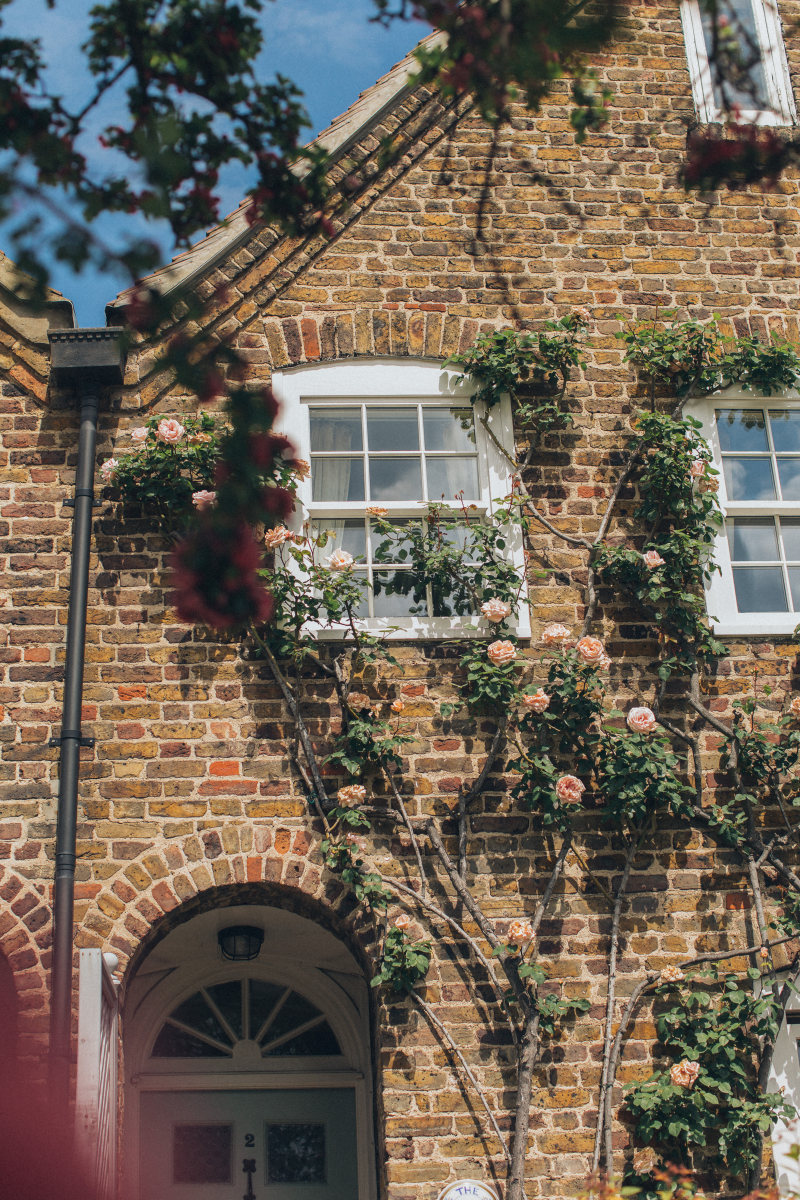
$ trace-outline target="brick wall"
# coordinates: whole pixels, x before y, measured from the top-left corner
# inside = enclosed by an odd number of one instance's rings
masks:
[[[443,358],[469,345],[480,330],[514,324],[534,328],[578,305],[591,309],[588,368],[568,390],[576,425],[544,445],[526,481],[543,512],[572,532],[596,532],[638,392],[614,336],[621,323],[673,306],[705,318],[718,312],[727,328],[798,336],[797,181],[791,174],[772,192],[686,197],[676,181],[692,107],[677,7],[654,4],[630,9],[620,45],[603,60],[617,97],[609,127],[575,146],[563,88],[535,119],[521,111],[500,135],[489,175],[490,132],[463,106],[446,106],[424,93],[409,96],[334,169],[334,179],[352,178],[334,241],[290,241],[262,231],[197,283],[212,302],[209,330],[233,337],[254,382],[268,382],[274,369],[359,356]],[[95,519],[83,719],[98,741],[82,754],[76,945],[114,948],[123,969],[186,903],[234,886],[291,906],[301,894],[322,904],[336,930],[369,952],[369,941],[339,883],[320,866],[319,828],[310,820],[300,781],[290,767],[291,725],[274,684],[239,648],[178,624],[169,606],[165,542],[142,514],[119,515],[108,494]],[[28,1043],[44,1034],[57,754],[47,743],[59,724],[72,510],[62,508],[76,467],[77,420],[69,398],[47,393],[43,355],[0,327],[0,386],[5,472],[0,501],[5,550],[3,582],[10,590],[1,697],[6,795],[0,815],[0,950],[15,969]],[[622,856],[586,810],[580,836],[593,876],[573,857],[541,934],[544,965],[567,995],[587,995],[594,1007],[549,1045],[535,1074],[527,1195],[569,1195],[588,1169],[600,1068],[610,908],[599,887],[618,876]],[[502,1156],[473,1097],[454,1083],[458,1071],[435,1034],[410,1004],[386,1000],[376,1014],[385,1189],[391,1200],[435,1197],[446,1179],[484,1174],[488,1159],[502,1182]],[[667,827],[637,859],[623,925],[620,995],[626,996],[647,968],[753,937],[741,864],[695,834]],[[450,695],[456,660],[448,646],[401,645],[392,684],[407,701],[403,719],[416,737],[405,758],[414,814],[446,814],[482,762],[491,728],[456,720],[443,730],[436,703]],[[510,777],[498,771],[472,824],[469,852],[477,895],[490,917],[530,913],[559,846],[507,796]],[[425,995],[468,1055],[502,1127],[508,1128],[512,1055],[499,1022],[488,1020],[485,984],[471,959],[434,923],[447,945],[438,945]],[[129,448],[128,431],[150,412],[179,413],[183,401],[155,366],[157,346],[143,346],[129,358],[128,383],[101,416],[101,456]],[[532,529],[533,563],[555,569],[530,585],[535,634],[546,620],[579,621],[585,568],[580,553]],[[750,688],[755,668],[785,691],[796,674],[796,645],[738,640],[711,685],[715,712]],[[654,649],[629,612],[607,607],[598,625],[615,659],[611,679],[621,701],[643,693],[639,677]],[[649,1075],[654,1030],[645,1008],[627,1044],[619,1082]],[[384,831],[373,840],[379,869],[402,878],[413,866],[406,839]],[[306,693],[314,736],[322,741],[337,719],[329,686],[308,679]],[[395,167],[378,170],[379,144],[385,135],[403,150]],[[708,738],[709,787],[729,782],[713,772],[713,738]],[[366,677],[363,689],[377,698],[384,681]],[[798,5],[784,5],[787,24]]]

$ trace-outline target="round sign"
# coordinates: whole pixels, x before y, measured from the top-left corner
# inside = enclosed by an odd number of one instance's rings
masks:
[[[489,1185],[480,1181],[467,1179],[448,1184],[439,1196],[437,1200],[499,1200],[496,1191]]]

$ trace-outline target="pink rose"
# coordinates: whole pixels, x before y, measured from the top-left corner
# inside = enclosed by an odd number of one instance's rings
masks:
[[[143,445],[147,439],[148,429],[144,426],[132,428],[130,435],[133,442],[138,446]]]
[[[693,479],[701,478],[706,472],[706,462],[701,459],[694,459],[691,464],[689,471],[690,477]]]
[[[368,515],[380,518],[386,517],[388,513],[388,509],[381,506],[375,505],[373,506],[367,506],[365,510]]]
[[[662,565],[664,565],[665,561],[656,550],[650,550],[643,554],[644,563],[648,569],[654,569]]]
[[[202,511],[212,507],[216,499],[216,491],[203,489],[192,493],[192,503],[198,510]]]
[[[291,539],[290,531],[283,526],[279,525],[266,531],[264,537],[265,545],[270,549],[274,549]]]
[[[584,664],[591,665],[603,665],[603,659],[605,655],[605,649],[601,640],[591,636],[584,636],[577,641],[575,648],[580,658]]]
[[[326,564],[331,570],[338,571],[349,570],[352,566],[354,561],[353,556],[348,552],[340,549],[334,551],[326,560]]]
[[[564,775],[557,781],[555,789],[558,799],[563,803],[580,803],[585,787],[581,780],[572,775]]]
[[[395,699],[392,703],[390,707],[392,712],[398,713],[402,712],[405,706],[403,701],[399,699]]]
[[[495,597],[490,599],[481,605],[480,611],[484,617],[493,623],[498,623],[503,621],[510,615],[511,609],[511,605]]]
[[[533,928],[531,922],[526,919],[517,919],[510,922],[508,933],[508,942],[515,945],[519,945],[528,941],[533,937]]]
[[[630,709],[626,719],[626,723],[631,731],[639,733],[649,733],[656,727],[656,719],[654,713],[649,707],[643,706],[639,707],[634,707]]]
[[[168,444],[175,444],[183,437],[185,430],[183,426],[175,419],[162,419],[159,423],[157,431],[157,439]]]
[[[684,1059],[680,1062],[675,1064],[670,1068],[670,1077],[673,1085],[689,1089],[693,1086],[698,1077],[700,1068],[699,1063]]]
[[[512,662],[516,659],[517,655],[516,649],[510,641],[499,640],[490,644],[487,648],[487,654],[492,663],[497,666],[507,664]]]
[[[660,974],[661,983],[675,983],[683,981],[685,978],[684,972],[679,967],[670,965],[664,968]]]
[[[524,706],[528,709],[538,714],[543,713],[549,706],[551,697],[540,687],[534,694],[527,693],[522,695],[521,699]]]
[[[563,624],[555,623],[551,623],[544,627],[541,637],[542,642],[546,645],[560,645],[570,639],[570,631]]]
[[[361,785],[352,784],[338,789],[337,798],[339,806],[346,807],[363,803],[366,797],[366,788]]]
[[[119,466],[119,461],[112,457],[104,462],[100,468],[100,473],[101,477],[105,483],[110,483],[113,479],[116,472]]]
[[[405,932],[412,924],[411,918],[405,913],[401,913],[395,918],[394,927],[403,932]]]
[[[800,720],[800,695],[795,695],[790,702],[789,709],[793,717]]]

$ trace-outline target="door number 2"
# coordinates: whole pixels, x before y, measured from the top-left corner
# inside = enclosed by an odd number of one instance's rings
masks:
[[[255,1136],[251,1133],[246,1133],[244,1140],[244,1144],[246,1148],[255,1148]]]

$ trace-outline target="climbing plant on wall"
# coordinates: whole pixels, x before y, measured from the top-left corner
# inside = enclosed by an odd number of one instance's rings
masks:
[[[372,923],[379,946],[373,982],[417,1007],[449,1050],[507,1164],[507,1200],[523,1198],[534,1073],[555,1038],[589,1009],[589,998],[566,987],[541,950],[541,927],[560,895],[568,862],[579,864],[586,891],[602,898],[608,920],[607,973],[593,1168],[618,1177],[613,1138],[615,1085],[631,1025],[645,1002],[655,1004],[659,1047],[650,1076],[626,1090],[621,1110],[645,1156],[628,1181],[650,1196],[663,1194],[665,1164],[716,1170],[746,1189],[760,1180],[763,1137],[791,1108],[767,1087],[778,1028],[792,992],[793,958],[778,973],[772,951],[800,934],[800,880],[792,865],[800,824],[790,814],[799,803],[800,697],[755,691],[724,721],[707,699],[707,683],[726,651],[707,625],[703,594],[721,521],[715,468],[685,401],[734,383],[767,392],[794,384],[800,375],[800,355],[789,345],[723,337],[715,323],[668,319],[622,330],[625,358],[640,379],[642,402],[631,415],[625,450],[593,537],[566,529],[535,502],[535,445],[559,438],[569,422],[569,378],[580,368],[589,315],[581,311],[551,323],[541,333],[504,330],[483,337],[454,363],[475,380],[481,419],[490,433],[494,400],[510,393],[518,425],[513,487],[487,522],[475,522],[461,505],[431,506],[424,522],[400,526],[377,506],[367,511],[387,556],[406,554],[409,590],[444,589],[457,596],[474,635],[451,649],[458,659],[453,688],[436,716],[438,727],[487,741],[481,768],[441,813],[416,794],[406,755],[415,738],[390,641],[366,631],[358,615],[368,583],[348,552],[332,548],[328,531],[287,526],[297,480],[309,469],[272,430],[273,402],[243,388],[237,402],[247,419],[220,429],[212,417],[153,420],[133,433],[135,448],[104,463],[101,472],[124,505],[147,503],[180,535],[174,557],[177,604],[184,617],[236,637],[276,682],[293,724],[292,756],[326,867],[343,881]],[[752,896],[758,940],[643,971],[629,995],[617,997],[617,977],[632,876],[660,831],[679,827],[701,835],[733,857]],[[510,1140],[459,1042],[426,996],[426,975],[442,938],[455,942],[472,958],[475,992],[493,996],[487,1017],[513,1049],[515,1085]],[[513,804],[530,816],[522,838],[550,837],[551,859],[531,912],[518,904],[501,919],[489,914],[471,850],[474,817],[498,789],[495,771],[509,772]],[[578,628],[547,620],[530,645],[516,631],[526,589],[504,553],[508,531],[545,532],[582,555],[572,581],[583,588],[583,621]],[[653,657],[623,674],[597,630],[612,628],[622,595],[652,635]],[[249,514],[247,538],[230,543],[230,574],[212,577],[197,570],[195,556],[227,505]],[[323,745],[312,720],[314,690],[321,682],[334,690],[339,715]],[[401,840],[408,875],[388,872],[377,843],[389,833]],[[610,876],[595,868],[598,825],[619,866]],[[270,579],[270,611],[251,605],[260,576]],[[711,793],[705,783],[709,768],[731,783]],[[319,627],[339,629],[339,640],[318,641]]]

